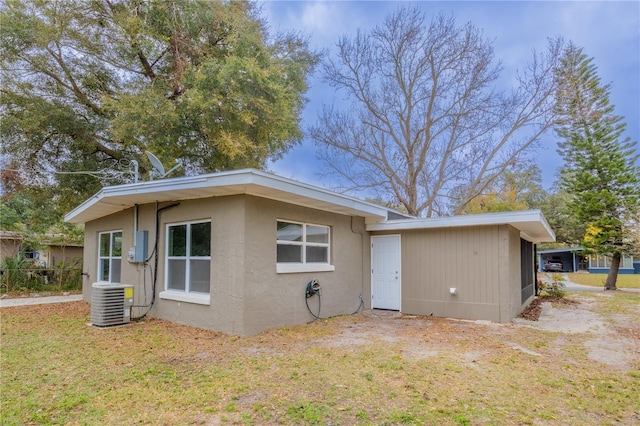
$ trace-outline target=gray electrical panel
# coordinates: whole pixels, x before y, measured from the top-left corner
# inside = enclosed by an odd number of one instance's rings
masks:
[[[142,263],[146,261],[148,257],[148,231],[145,230],[141,231],[136,231],[136,242],[134,258],[134,263]]]

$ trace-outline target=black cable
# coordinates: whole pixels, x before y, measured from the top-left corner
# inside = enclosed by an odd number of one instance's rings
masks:
[[[319,302],[318,305],[318,313],[316,314],[313,313],[308,303],[308,300],[310,297],[305,296],[305,303],[307,308],[309,312],[314,318],[312,322],[319,319],[326,319],[321,317],[320,318],[321,302],[321,296],[319,292],[317,293]],[[357,314],[360,311],[364,304],[364,301],[361,294],[360,297],[360,302],[357,308],[352,314],[353,315]]]
[[[170,208],[178,206],[181,203],[176,203],[166,206],[162,208],[158,209],[158,202],[156,202],[156,222],[155,237],[154,248],[152,252],[147,261],[151,259],[151,257],[155,255],[154,262],[154,268],[150,271],[152,275],[152,292],[151,301],[148,306],[137,306],[140,307],[149,307],[141,316],[135,318],[131,318],[132,321],[137,321],[141,320],[149,313],[153,306],[155,302],[158,271],[158,265],[159,257],[157,252],[159,239],[160,217],[161,212]]]
[[[351,233],[360,235],[361,257],[361,292],[359,296],[360,298],[360,303],[354,314],[358,313],[364,306],[364,301],[362,295],[364,291],[365,286],[364,279],[365,275],[364,266],[365,261],[364,260],[364,253],[365,251],[363,246],[364,244],[364,236],[362,232],[358,232],[354,231],[354,216],[351,216],[350,227]]]
[[[143,288],[144,300],[142,305],[133,305],[130,307],[135,308],[146,308],[152,305],[149,304],[151,303],[147,303],[147,287],[146,272],[148,264],[147,265],[146,260],[143,264]],[[150,267],[149,269],[150,281],[153,282],[153,275],[154,277],[153,271]]]
[[[360,311],[364,304],[364,301],[362,297],[362,294],[360,294],[359,299],[360,297],[360,302],[357,308],[352,314],[353,315],[357,314]]]
[[[324,319],[319,316],[320,315],[321,305],[321,296],[319,292],[315,294],[319,295],[318,296],[319,303],[318,304],[318,313],[317,315],[312,312],[310,306],[309,308],[308,300],[310,298],[305,296],[305,300],[306,306],[309,312],[314,318],[315,320],[320,319]]]

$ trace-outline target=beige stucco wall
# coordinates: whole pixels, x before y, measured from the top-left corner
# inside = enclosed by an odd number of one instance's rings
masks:
[[[174,203],[159,204],[158,263],[154,304],[150,315],[178,323],[216,330],[232,334],[243,334],[243,307],[244,277],[242,272],[244,243],[244,198],[239,196],[180,201],[176,206],[161,210]],[[165,288],[166,225],[171,223],[186,222],[211,219],[211,267],[210,306],[159,298],[160,294]],[[84,300],[90,301],[91,284],[97,280],[98,234],[105,231],[123,230],[123,254],[121,283],[131,284],[135,286],[134,296],[136,305],[148,305],[152,298],[153,275],[150,271],[155,270],[155,258],[151,258],[147,265],[126,262],[126,254],[134,244],[134,208],[87,223],[85,227],[85,270],[90,275],[83,283]],[[152,254],[156,238],[156,204],[138,206],[137,229],[148,231],[148,255]],[[148,310],[145,306],[133,309],[133,316],[139,316]]]
[[[157,292],[165,289],[166,224],[211,219],[211,244],[210,305],[202,305],[166,299],[157,299],[152,314],[157,317],[184,324],[220,331],[231,334],[243,335],[244,326],[243,321],[244,278],[242,273],[244,242],[244,197],[239,196],[180,201],[179,205],[161,213],[160,230]]]
[[[69,265],[77,262],[78,267],[82,267],[83,247],[73,246],[62,247],[60,246],[50,246],[45,251],[44,256],[46,259],[47,266],[54,267],[64,260]]]
[[[401,234],[402,250],[402,312],[410,314],[429,315],[467,319],[481,319],[500,322],[508,322],[519,312],[520,282],[519,232],[508,225],[493,226],[418,230],[395,232]],[[450,288],[456,288],[456,295],[450,294]]]
[[[114,231],[121,230],[123,233],[123,253],[126,254],[129,247],[133,246],[133,225],[134,221],[133,209],[129,209],[85,224],[85,230],[83,254],[83,270],[85,274],[83,278],[83,299],[89,302],[91,298],[91,285],[98,280],[97,270],[98,266],[98,236],[100,232]],[[128,264],[123,256],[121,282],[123,283],[134,284],[138,282],[138,278],[141,274],[136,266]]]
[[[251,335],[272,327],[305,323],[313,319],[305,304],[305,292],[307,281],[318,278],[322,287],[322,304],[321,317],[352,313],[359,305],[361,292],[366,303],[370,300],[369,276],[364,272],[369,270],[368,236],[364,230],[364,220],[250,196],[239,195],[186,201],[161,213],[158,250],[159,254],[156,299],[151,315],[171,321],[238,335]],[[210,306],[158,298],[165,285],[165,230],[168,223],[192,221],[210,219],[212,223],[212,236]],[[283,219],[331,226],[331,258],[336,271],[283,274],[276,273],[276,219]],[[151,289],[150,268],[154,266],[154,259],[146,267],[126,262],[126,253],[133,244],[134,209],[130,209],[86,224],[85,245],[85,270],[90,276],[85,279],[83,287],[84,300],[90,301],[91,284],[96,281],[97,269],[98,236],[101,231],[123,230],[123,242],[122,283],[136,285],[136,304],[143,304],[143,280],[146,279],[146,288]],[[153,249],[155,234],[155,205],[144,205],[138,207],[138,230],[149,230],[149,254]],[[313,313],[317,312],[317,296],[308,300]],[[133,316],[139,315],[144,309],[136,309]]]
[[[366,249],[369,245],[363,218],[350,217],[254,197],[247,197],[245,216],[247,235],[245,266],[245,332],[250,335],[271,327],[304,323],[313,319],[305,304],[305,292],[307,283],[316,278],[322,287],[320,316],[324,317],[352,313],[358,308],[361,294],[365,303],[370,300],[369,269],[370,254]],[[276,223],[278,219],[331,226],[331,263],[336,267],[334,272],[276,273]],[[318,298],[314,297],[309,300],[310,309],[317,315]]]

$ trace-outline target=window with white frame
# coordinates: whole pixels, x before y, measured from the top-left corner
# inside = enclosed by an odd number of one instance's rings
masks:
[[[611,258],[607,256],[599,255],[592,255],[589,257],[590,263],[590,268],[594,269],[598,269],[600,268],[605,269],[610,267]],[[621,260],[620,268],[627,269],[633,268],[633,257],[627,256],[623,256]]]
[[[116,283],[120,283],[121,275],[122,251],[122,231],[115,231],[103,232],[99,233],[98,277],[98,281],[103,282]]]
[[[633,257],[629,256],[624,256],[622,257],[621,268],[628,269],[633,269]]]
[[[608,264],[607,260],[604,256],[600,255],[590,255],[589,260],[590,264],[590,268],[608,268]]]
[[[322,225],[277,220],[277,258],[278,272],[325,271],[335,269],[330,264],[330,227]]]
[[[166,290],[173,292],[178,292],[209,295],[210,289],[211,240],[211,221],[206,221],[193,222],[167,225],[166,264]]]

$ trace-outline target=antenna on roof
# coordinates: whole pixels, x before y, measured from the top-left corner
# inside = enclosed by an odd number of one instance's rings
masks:
[[[152,165],[152,171],[149,172],[150,180],[153,180],[153,176],[159,176],[160,180],[165,177],[175,170],[183,165],[182,159],[176,159],[176,163],[177,163],[174,167],[169,170],[165,172],[164,166],[156,156],[150,152],[146,150],[146,155],[147,155]]]

